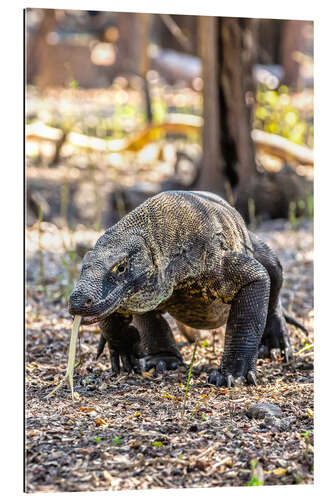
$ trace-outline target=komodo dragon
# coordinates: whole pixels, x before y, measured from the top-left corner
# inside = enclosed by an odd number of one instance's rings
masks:
[[[246,227],[241,215],[222,198],[209,192],[167,191],[148,199],[110,228],[99,238],[94,248],[85,255],[79,279],[70,297],[69,310],[72,315],[82,315],[82,324],[100,323],[101,333],[98,351],[99,357],[107,342],[110,351],[112,370],[111,375],[120,374],[120,359],[126,372],[140,372],[140,357],[146,371],[153,367],[158,372],[176,368],[183,363],[170,327],[162,314],[168,313],[179,322],[196,329],[215,329],[226,324],[225,346],[220,366],[209,374],[208,382],[219,386],[229,386],[243,382],[256,385],[256,365],[259,349],[268,355],[273,348],[280,348],[287,361],[292,352],[285,321],[298,324],[283,312],[279,296],[282,283],[282,267],[275,253]]]

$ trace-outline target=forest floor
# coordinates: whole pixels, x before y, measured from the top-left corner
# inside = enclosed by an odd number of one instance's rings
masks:
[[[72,250],[79,239],[94,242],[98,233],[81,231],[70,236],[47,222],[27,229],[26,380],[26,492],[43,492],[239,486],[262,484],[268,485],[313,484],[313,349],[300,350],[313,342],[313,246],[312,223],[300,220],[297,230],[287,221],[276,220],[262,224],[255,232],[277,251],[284,267],[285,279],[282,297],[284,307],[309,329],[309,336],[289,325],[290,338],[296,354],[288,364],[277,355],[275,361],[258,360],[258,387],[217,388],[207,383],[207,370],[218,365],[223,347],[223,336],[201,331],[184,416],[181,415],[189,365],[194,345],[186,344],[171,320],[177,341],[184,344],[181,350],[187,367],[156,378],[150,373],[109,378],[110,362],[105,353],[95,362],[99,333],[96,325],[81,327],[80,339],[81,363],[75,370],[74,382],[79,401],[73,402],[66,386],[49,399],[44,399],[65,374],[72,320],[67,311],[65,297],[69,281],[76,274],[79,263]],[[259,402],[274,404],[282,411],[279,418],[249,418],[247,411],[251,405]]]

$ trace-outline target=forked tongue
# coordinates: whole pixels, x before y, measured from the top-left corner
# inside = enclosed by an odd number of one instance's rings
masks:
[[[71,389],[72,399],[74,402],[73,378],[75,359],[76,342],[77,340],[79,329],[82,317],[80,315],[76,315],[73,322],[69,350],[67,367],[66,374],[58,385],[49,393],[47,397],[49,397],[55,393],[60,387],[62,387],[68,378],[70,389]]]

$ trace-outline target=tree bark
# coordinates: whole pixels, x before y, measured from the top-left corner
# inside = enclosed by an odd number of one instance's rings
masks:
[[[178,52],[181,51],[193,55],[198,55],[199,50],[198,29],[199,16],[183,15],[167,15],[174,22],[181,32],[181,37],[175,35],[167,25],[163,19],[162,15],[154,15],[154,24],[153,28],[158,44],[161,48]],[[183,42],[181,38],[185,37],[187,41]]]
[[[251,47],[247,46],[246,36],[251,36],[251,21],[232,18],[222,18],[221,23],[221,80],[222,130],[223,146],[222,150],[227,163],[227,167],[232,185],[237,187],[237,191],[241,191],[248,183],[250,177],[256,173],[254,150],[250,134],[251,128],[252,106],[246,104],[247,93],[253,91]]]
[[[247,104],[251,93],[253,99],[254,88],[252,78],[252,71],[253,55],[256,48],[256,42],[254,36],[255,31],[252,20],[229,18],[201,17],[199,21],[199,32],[204,84],[203,97],[204,104],[203,109],[204,122],[203,135],[203,156],[201,173],[196,188],[210,190],[220,194],[232,201],[231,188],[237,205],[243,214],[247,212],[247,199],[256,171],[254,150],[251,138],[251,105]]]
[[[304,51],[304,39],[303,32],[305,25],[309,22],[305,21],[293,20],[287,20],[289,21],[284,21],[282,29],[282,38],[280,58],[285,72],[284,81],[288,86],[298,90],[300,89],[299,78],[299,72],[300,66],[295,57],[295,51]]]
[[[115,74],[125,74],[123,75],[133,74],[142,75],[142,73],[147,71],[148,65],[147,47],[150,23],[150,14],[136,13],[117,13],[116,19],[119,32],[119,38],[117,44],[117,57],[116,62],[113,68]]]
[[[199,20],[199,32],[200,54],[202,61],[202,77],[204,82],[203,95],[203,115],[204,123],[202,139],[203,143],[203,152],[201,172],[196,187],[197,189],[210,190],[225,196],[226,194],[225,160],[222,153],[221,146],[221,135],[222,131],[219,101],[219,79],[220,73],[218,53],[219,53],[218,18],[215,17],[201,16]]]
[[[43,53],[47,44],[46,36],[57,27],[57,21],[54,9],[43,9],[43,17],[38,27],[35,32],[31,34],[29,40],[26,37],[26,79],[27,83],[34,83],[39,71]],[[28,22],[29,11],[33,9],[26,9],[26,25]]]
[[[146,77],[149,66],[148,52],[149,34],[151,23],[151,14],[141,13],[117,13],[117,19],[119,34],[119,40],[117,44],[117,59],[112,71],[114,75],[122,74],[125,75],[139,75],[143,80],[143,91],[145,99],[146,115],[149,123],[152,119],[151,105],[148,84]]]

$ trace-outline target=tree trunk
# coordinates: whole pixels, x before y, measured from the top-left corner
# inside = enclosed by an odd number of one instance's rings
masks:
[[[258,29],[258,63],[260,64],[271,65],[280,64],[280,51],[282,28],[285,21],[281,20],[271,19],[260,19]]]
[[[281,63],[285,72],[284,81],[286,84],[294,89],[300,90],[299,73],[300,65],[295,56],[295,52],[300,51],[304,51],[304,38],[303,33],[305,25],[309,22],[306,21],[292,20],[284,21],[282,29],[282,38],[280,58],[281,58]]]
[[[152,118],[150,98],[148,84],[146,78],[147,72],[149,68],[148,49],[150,25],[151,25],[151,14],[141,13],[117,13],[117,21],[119,32],[119,40],[117,44],[117,59],[112,71],[115,75],[121,74],[126,75],[139,75],[143,80],[143,91],[145,99],[146,115],[149,123]]]
[[[254,28],[252,20],[229,18],[200,17],[199,28],[204,87],[203,95],[204,105],[203,151],[202,170],[196,187],[209,190],[225,195],[231,201],[231,187],[236,198],[236,205],[246,216],[247,210],[247,199],[256,171],[254,151],[251,136],[251,97],[253,101],[252,64],[254,50],[256,46],[254,35]]]
[[[117,42],[117,57],[116,62],[112,69],[117,74],[122,74],[126,75],[131,74],[142,75],[142,72],[146,72],[148,67],[147,56],[147,47],[149,38],[150,14],[134,13],[117,13],[116,18],[119,31],[119,38]]]
[[[222,131],[219,101],[220,95],[220,87],[219,82],[220,70],[218,52],[219,54],[219,43],[218,30],[219,20],[215,17],[201,16],[199,20],[199,32],[200,54],[202,61],[202,77],[204,82],[203,97],[204,102],[203,111],[204,124],[202,142],[203,140],[203,153],[201,171],[196,187],[197,189],[210,190],[222,195],[226,196],[225,160],[221,148],[221,135]]]
[[[26,79],[27,83],[34,83],[38,75],[43,53],[47,44],[46,36],[56,28],[57,22],[55,11],[54,9],[43,9],[43,17],[36,31],[31,34],[28,40],[26,37]],[[34,9],[26,9],[26,27],[28,23],[29,10],[30,11]]]

